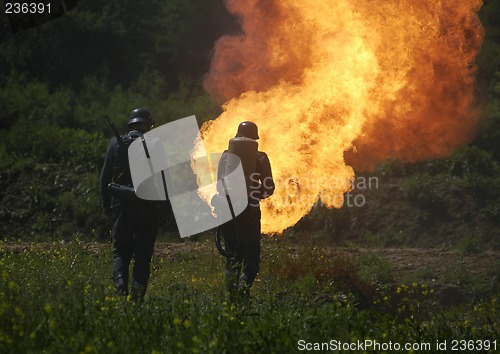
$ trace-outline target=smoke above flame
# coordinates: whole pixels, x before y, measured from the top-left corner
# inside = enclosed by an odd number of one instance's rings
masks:
[[[216,101],[223,102],[223,112],[216,120],[205,123],[200,129],[207,152],[220,152],[226,149],[240,122],[246,120],[254,121],[259,127],[259,150],[266,152],[270,159],[277,187],[274,196],[262,202],[262,232],[278,234],[308,213],[318,198],[329,207],[342,207],[344,193],[350,190],[355,171],[372,169],[380,162],[392,157],[411,162],[430,157],[442,157],[472,138],[479,115],[474,105],[474,60],[482,44],[483,32],[477,13],[482,4],[482,0],[357,0],[302,0],[226,0],[226,6],[230,12],[240,19],[242,31],[240,35],[222,37],[216,44],[211,69],[205,80],[205,88]]]

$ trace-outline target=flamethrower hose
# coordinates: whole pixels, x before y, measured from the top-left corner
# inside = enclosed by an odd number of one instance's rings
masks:
[[[215,243],[218,250],[221,255],[227,258],[231,257],[232,253],[229,252],[224,249],[221,244],[221,228],[222,227],[218,226],[216,232]],[[226,184],[224,178],[222,178],[221,181],[228,204],[232,218],[233,219],[229,222],[233,222],[236,217]],[[239,248],[239,235],[238,231],[234,225],[234,230],[236,237],[236,252],[238,252]]]
[[[221,228],[219,225],[216,230],[215,242],[216,246],[217,249],[220,254],[228,259],[231,255],[232,254],[228,252],[222,247],[221,242]]]

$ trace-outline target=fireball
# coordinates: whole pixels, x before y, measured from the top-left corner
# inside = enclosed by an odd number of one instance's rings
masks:
[[[481,0],[358,0],[306,0],[227,0],[226,6],[241,22],[241,35],[222,37],[216,44],[211,67],[204,84],[215,100],[223,103],[223,112],[218,118],[203,125],[200,132],[207,153],[223,152],[241,120],[251,120],[259,126],[259,149],[266,152],[270,159],[277,188],[273,196],[262,202],[262,232],[270,234],[280,233],[300,220],[318,200],[330,207],[341,208],[344,194],[351,189],[355,171],[372,169],[380,162],[392,157],[411,162],[430,157],[443,157],[473,137],[479,114],[474,104],[474,60],[482,44],[483,32],[477,13],[482,4]],[[215,190],[202,196],[208,202]]]

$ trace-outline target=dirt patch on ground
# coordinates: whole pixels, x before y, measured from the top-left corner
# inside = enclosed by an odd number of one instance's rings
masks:
[[[418,271],[425,270],[429,271],[429,275],[435,274],[436,280],[440,278],[442,271],[448,267],[455,268],[463,268],[473,275],[479,275],[488,273],[489,271],[498,269],[500,264],[500,253],[496,251],[486,251],[479,254],[469,255],[464,255],[457,251],[445,251],[433,249],[419,249],[414,248],[410,249],[393,249],[363,250],[366,251],[375,252],[385,259],[390,263],[397,275],[403,276],[406,274],[413,274]]]
[[[356,251],[360,255],[364,253],[375,253],[389,265],[395,283],[424,282],[439,289],[457,288],[475,292],[499,292],[500,262],[500,251],[485,251],[479,254],[465,255],[457,251],[445,251],[437,249],[424,249],[413,248],[409,249],[365,249]]]

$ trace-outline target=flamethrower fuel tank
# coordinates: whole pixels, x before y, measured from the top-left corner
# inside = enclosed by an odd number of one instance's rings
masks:
[[[250,176],[256,171],[256,167],[258,144],[255,140],[244,137],[236,137],[231,139],[230,138],[228,150],[229,155],[225,167],[226,175],[237,167],[240,160],[244,173],[246,182],[247,190],[249,190],[251,183]]]

